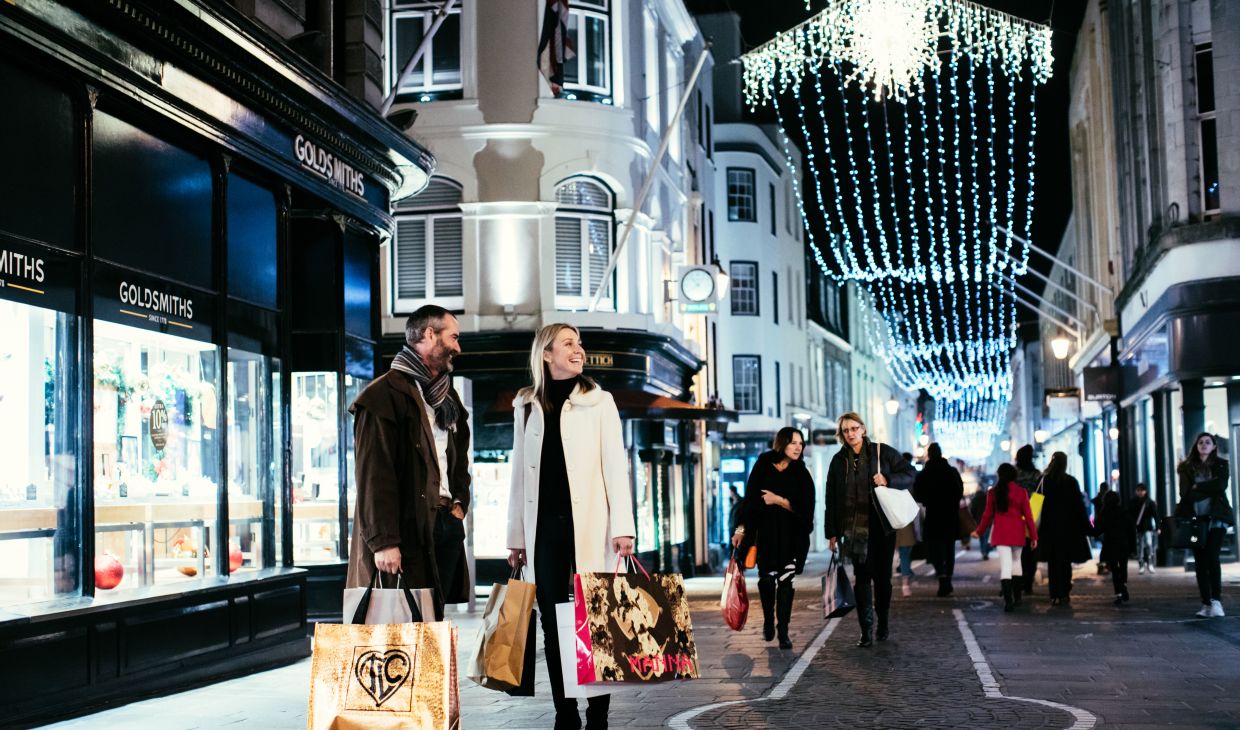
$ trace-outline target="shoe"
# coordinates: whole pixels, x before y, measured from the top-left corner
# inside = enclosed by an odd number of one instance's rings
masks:
[[[951,593],[950,585],[948,579],[944,577],[938,577],[939,587],[936,595],[939,597],[948,597]]]
[[[1013,603],[1017,606],[1021,605],[1022,601],[1022,592],[1023,586],[1022,581],[1013,579]]]
[[[1148,574],[1153,575],[1155,574],[1155,567],[1152,563],[1147,566],[1147,568]]]
[[[871,632],[867,630],[863,630],[860,638],[856,645],[859,648],[869,648],[873,646],[873,641]]]
[[[1004,612],[1010,612],[1014,610],[1013,592],[1011,579],[1002,579],[1001,583],[1004,601]]]
[[[887,621],[883,620],[879,620],[875,633],[875,638],[879,641],[886,641],[889,637],[889,627]]]
[[[1224,617],[1225,613],[1222,605],[1219,600],[1216,599],[1211,601],[1210,606],[1211,610],[1210,617]]]
[[[984,554],[981,556],[981,560],[986,561],[990,560],[989,559],[989,554]]]
[[[1051,598],[1050,601],[1050,605],[1054,607],[1055,606],[1059,606],[1060,604],[1060,599],[1058,598]]]
[[[1144,575],[1146,572],[1146,567],[1143,563],[1139,566],[1138,573],[1140,575]]]
[[[902,580],[901,591],[901,595],[906,598],[912,596],[911,586],[908,578],[906,577]]]
[[[1121,590],[1120,596],[1125,604],[1130,601],[1130,595],[1128,590],[1126,586]]]
[[[1122,594],[1116,594],[1116,595],[1113,601],[1113,606],[1119,607],[1123,605],[1124,601]]]
[[[786,634],[779,637],[779,641],[778,645],[781,650],[789,650],[793,648],[793,645],[789,638]]]
[[[1203,604],[1201,609],[1197,612],[1196,612],[1195,616],[1199,618],[1209,618],[1213,616],[1213,608],[1211,603],[1206,603],[1208,604]]]

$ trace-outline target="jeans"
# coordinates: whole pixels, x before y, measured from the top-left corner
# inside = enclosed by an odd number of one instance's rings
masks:
[[[1202,603],[1208,603],[1213,600],[1221,600],[1221,576],[1220,553],[1226,530],[1222,528],[1208,529],[1206,540],[1204,544],[1193,550],[1196,577]]]
[[[1137,554],[1138,564],[1147,567],[1153,565],[1156,561],[1156,555],[1157,535],[1156,531],[1151,530],[1139,533],[1137,548]]]
[[[1008,580],[1022,577],[1022,565],[1021,558],[1023,551],[1022,546],[1013,546],[1001,545],[995,547],[1000,559],[1001,580]]]
[[[575,560],[574,535],[571,517],[548,518],[537,526],[535,555],[536,597],[544,638],[547,667],[558,724],[564,721],[559,716],[576,716],[577,700],[564,697],[564,686],[558,639],[555,606],[570,601],[570,582],[573,576]],[[587,715],[600,715],[605,717],[609,709],[610,695],[588,698]],[[572,726],[580,727],[580,717],[573,722]]]
[[[991,530],[989,527],[985,532],[979,534],[979,549],[983,559],[988,559],[992,547],[989,541]]]
[[[911,566],[911,554],[912,546],[901,546],[898,548],[899,560],[899,572],[901,576],[913,578],[913,572]]]

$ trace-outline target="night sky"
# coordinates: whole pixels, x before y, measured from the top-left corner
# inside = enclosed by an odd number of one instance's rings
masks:
[[[1037,97],[1039,128],[1036,146],[1037,166],[1032,240],[1039,246],[1054,253],[1057,248],[1071,210],[1070,154],[1067,121],[1068,97],[1068,76],[1076,37],[1084,12],[1085,0],[981,0],[980,4],[1036,22],[1045,23],[1049,17],[1053,29],[1054,73],[1050,81],[1039,89]],[[824,0],[813,0],[811,11],[806,11],[802,0],[685,0],[692,13],[732,11],[740,15],[743,43],[746,50],[757,46],[819,12],[825,5]],[[775,123],[774,113],[765,107],[752,114],[754,122]],[[1042,288],[1041,282],[1028,275],[1022,282],[1036,291]],[[1049,263],[1033,255],[1031,262],[1045,273],[1050,267]],[[1017,318],[1022,321],[1032,320],[1036,316],[1023,306]],[[733,59],[715,58],[716,63],[725,63]]]

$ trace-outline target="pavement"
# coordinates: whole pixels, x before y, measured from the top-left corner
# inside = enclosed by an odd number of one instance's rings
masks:
[[[754,573],[748,576],[754,602],[746,629],[733,633],[718,613],[719,577],[687,580],[702,677],[697,680],[635,688],[612,696],[610,727],[735,728],[881,727],[886,728],[1150,728],[1155,727],[1240,728],[1240,565],[1224,565],[1224,606],[1235,615],[1207,620],[1192,618],[1199,605],[1193,576],[1176,567],[1139,577],[1131,565],[1131,603],[1115,608],[1109,576],[1096,576],[1093,562],[1077,568],[1071,607],[1049,607],[1044,580],[1015,612],[1005,613],[998,595],[998,558],[983,562],[975,549],[958,556],[954,597],[938,599],[931,566],[916,563],[912,597],[902,597],[897,583],[893,601],[890,639],[868,650],[855,647],[858,631],[855,615],[824,622],[820,602],[820,576],[825,570],[826,554],[812,555],[804,575],[798,578],[789,652],[762,640]],[[310,661],[305,660],[289,666],[111,709],[49,726],[55,728],[124,728],[159,730],[232,727],[272,729],[306,727]],[[551,728],[554,715],[540,647],[535,698],[512,698],[460,679],[463,728]],[[466,648],[481,622],[477,612],[451,614]]]

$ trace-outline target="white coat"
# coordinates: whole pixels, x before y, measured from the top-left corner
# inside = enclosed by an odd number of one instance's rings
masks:
[[[613,396],[597,387],[585,393],[577,386],[562,407],[560,429],[572,504],[576,572],[607,572],[616,570],[617,556],[612,547],[613,536],[636,536],[628,464],[618,411]],[[507,539],[508,548],[526,551],[525,581],[536,583],[534,554],[539,500],[540,466],[544,428],[544,413],[531,388],[520,390],[514,402],[514,439]],[[525,418],[525,403],[531,403],[528,423]]]

